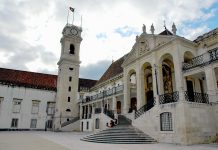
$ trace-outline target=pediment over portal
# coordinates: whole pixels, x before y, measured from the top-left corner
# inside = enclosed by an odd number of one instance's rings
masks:
[[[175,37],[173,36],[158,35],[142,33],[140,36],[136,36],[136,41],[127,57],[122,65],[123,67],[126,66],[140,57],[147,54],[147,53],[151,51],[157,47],[161,47],[160,46],[165,44],[171,40],[171,39]]]

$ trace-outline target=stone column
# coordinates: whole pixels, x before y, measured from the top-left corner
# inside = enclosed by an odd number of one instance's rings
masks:
[[[174,70],[175,81],[176,87],[177,88],[173,91],[177,90],[175,91],[179,91],[179,100],[183,101],[185,100],[184,97],[184,78],[182,73],[182,69],[183,55],[179,53],[181,49],[180,43],[176,43],[175,47],[174,45],[175,49],[173,56]]]
[[[156,64],[155,63],[152,67],[152,81],[153,93],[156,103],[155,105],[158,106],[159,104],[159,87],[157,82],[158,78],[158,69]]]
[[[106,101],[106,109],[109,110],[109,106],[108,99]]]
[[[128,112],[128,111],[130,104],[130,86],[128,72],[127,74],[125,70],[124,69],[123,82],[124,90],[123,95],[124,93],[124,100],[123,111],[121,111],[125,114],[129,113]]]
[[[136,87],[136,91],[137,93],[136,92],[137,96],[137,109],[141,108],[143,106],[142,93],[142,71],[139,63],[137,63],[136,76],[136,83],[137,83]]]
[[[92,115],[94,115],[95,111],[94,103],[92,103]]]
[[[90,109],[90,105],[88,103],[88,113],[87,114],[89,119]]]
[[[83,113],[83,108],[81,104],[80,105],[80,113],[79,117],[80,115],[80,121],[82,119]]]
[[[114,112],[115,115],[117,113],[116,106],[116,98],[117,97],[113,96],[112,103],[112,109]]]
[[[206,81],[207,87],[207,93],[209,96],[209,101],[212,102],[216,102],[217,100],[216,91],[217,93],[217,82],[215,73],[214,69],[210,66],[206,67],[205,70]]]

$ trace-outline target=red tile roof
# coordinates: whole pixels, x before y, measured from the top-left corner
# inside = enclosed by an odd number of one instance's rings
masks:
[[[80,92],[83,88],[87,88],[87,90],[88,90],[96,84],[97,80],[85,79],[80,78],[79,81],[79,85],[78,89]]]
[[[56,91],[57,85],[57,75],[55,75],[39,73],[24,71],[9,69],[4,68],[0,68],[0,84],[3,84],[13,86],[18,86],[31,88],[48,90],[55,91]],[[98,81],[87,79],[79,78],[79,88],[82,87],[88,88],[88,89],[95,85],[95,83]]]
[[[31,72],[16,70],[1,68],[0,69],[0,82],[1,84],[5,84],[15,86],[30,87],[28,88],[44,89],[49,90],[56,91],[57,77],[57,75],[53,75],[40,73]]]
[[[104,74],[102,76],[98,81],[96,84],[96,85],[101,83],[119,74],[123,72],[123,68],[121,66],[123,63],[127,55],[125,55],[119,59],[111,64]]]

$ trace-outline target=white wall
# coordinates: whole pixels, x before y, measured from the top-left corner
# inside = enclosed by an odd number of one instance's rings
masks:
[[[0,129],[11,128],[11,124],[12,118],[17,118],[19,119],[18,124],[18,129],[30,129],[30,125],[31,119],[37,119],[37,125],[36,129],[45,129],[45,124],[46,120],[50,119],[50,116],[47,116],[46,110],[47,106],[47,102],[54,101],[56,93],[54,91],[50,91],[35,89],[20,87],[15,87],[4,85],[0,85],[0,97],[4,97],[0,112]],[[13,113],[13,98],[15,98],[22,99],[20,113]],[[39,110],[38,114],[31,114],[32,106],[32,100],[38,100],[40,101],[39,106]]]

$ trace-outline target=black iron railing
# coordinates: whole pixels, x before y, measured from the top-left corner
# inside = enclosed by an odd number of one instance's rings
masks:
[[[159,100],[160,104],[164,104],[169,103],[178,102],[179,98],[179,93],[180,92],[176,91],[172,93],[169,93],[163,94],[159,96]]]
[[[91,96],[87,96],[86,98],[82,100],[82,103],[86,103],[87,102],[92,101],[106,97],[113,95],[118,94],[123,92],[123,85],[119,85],[121,86],[113,87],[112,89],[106,90],[97,94]]]
[[[204,66],[209,64],[217,60],[218,60],[218,47],[216,48],[215,48],[203,54],[193,58],[187,62],[183,62],[183,71],[186,71],[193,68],[200,66]]]
[[[136,111],[135,112],[135,119],[136,119],[146,112],[147,111],[151,109],[156,103],[155,98],[154,98],[147,101],[149,102]]]
[[[185,100],[191,102],[201,103],[205,103],[209,104],[209,98],[208,94],[204,93],[192,92],[186,91],[185,94]]]
[[[108,116],[113,119],[114,119],[114,112],[115,111],[111,110],[104,109],[104,114]]]
[[[98,114],[102,112],[102,108],[95,108],[95,114]]]
[[[70,118],[72,119],[61,124],[61,127],[63,127],[73,123],[79,120],[79,117],[73,117],[75,118]]]
[[[185,71],[199,66],[203,66],[205,63],[203,55],[202,55],[195,57],[191,59],[191,60],[187,62],[183,62],[183,70]]]

